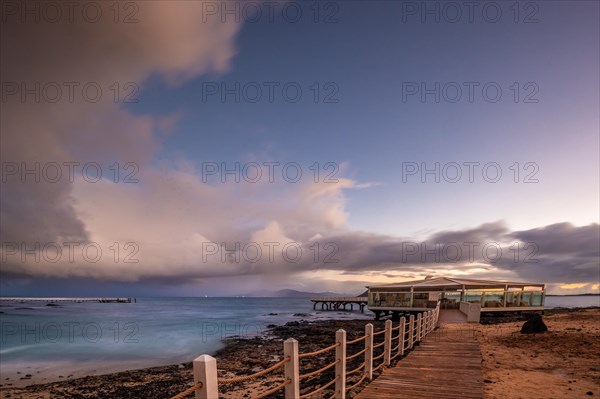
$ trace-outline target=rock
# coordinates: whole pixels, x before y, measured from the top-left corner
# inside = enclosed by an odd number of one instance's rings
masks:
[[[529,320],[524,323],[521,329],[521,334],[529,334],[542,333],[547,331],[548,329],[543,321],[542,316],[538,314],[534,314]]]
[[[181,364],[179,364],[178,367],[178,369],[184,369],[185,367]]]
[[[494,382],[488,379],[486,379],[485,378],[484,383],[492,383]]]
[[[594,395],[592,391],[588,391],[587,393],[586,391],[586,395],[593,396]]]

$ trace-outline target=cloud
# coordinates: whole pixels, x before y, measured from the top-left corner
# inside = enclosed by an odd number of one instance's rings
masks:
[[[158,78],[175,87],[206,73],[226,73],[235,54],[235,38],[241,27],[231,19],[202,21],[202,2],[138,2],[137,24],[114,23],[110,17],[93,24],[78,20],[73,23],[21,23],[11,17],[1,28],[3,89],[0,156],[2,160],[0,231],[2,238],[2,276],[14,281],[37,279],[112,282],[138,282],[153,285],[207,285],[216,281],[240,287],[275,284],[312,287],[319,290],[345,286],[358,288],[370,282],[444,274],[526,279],[562,284],[598,281],[598,224],[579,227],[564,223],[523,231],[512,231],[502,222],[487,223],[471,229],[435,232],[423,241],[359,231],[348,228],[347,189],[367,189],[372,185],[341,177],[334,183],[306,181],[209,184],[201,180],[193,160],[169,159],[159,162],[163,141],[177,122],[178,113],[167,115],[136,114],[122,104],[125,96],[144,89],[149,78]],[[48,165],[58,165],[63,175],[57,182],[35,181]],[[89,164],[101,167],[103,178],[91,183],[81,169]],[[56,103],[47,98],[58,85],[63,94]],[[514,257],[514,243],[536,245],[520,249],[518,261]],[[98,86],[102,92],[97,102],[89,97]],[[76,162],[73,179],[67,178],[70,162]],[[129,175],[139,182],[130,184],[122,181]],[[75,86],[73,102],[66,88]],[[23,87],[35,90],[22,96]],[[525,262],[527,255],[539,262]],[[498,247],[504,255],[495,259]],[[35,169],[32,173],[21,175],[27,169]]]
[[[5,241],[87,240],[85,221],[75,212],[71,181],[65,178],[53,183],[31,181],[35,178],[32,174],[21,179],[20,172],[38,167],[38,176],[46,164],[57,163],[66,174],[65,162],[78,162],[82,166],[94,161],[103,167],[105,175],[114,161],[122,165],[131,162],[144,168],[162,146],[157,136],[174,123],[173,116],[134,115],[121,106],[128,95],[143,87],[145,81],[152,76],[160,77],[170,84],[180,84],[203,73],[224,73],[235,53],[234,39],[241,26],[233,22],[222,23],[217,18],[202,22],[202,2],[153,2],[134,2],[136,23],[115,23],[109,4],[100,3],[102,19],[91,24],[82,18],[81,3],[71,22],[66,11],[68,2],[55,2],[63,11],[63,17],[58,23],[21,21],[20,15],[3,15],[1,36],[2,100],[3,115],[0,123],[2,143],[0,151],[3,177],[0,198],[2,204],[0,233]],[[133,10],[122,10],[123,18]],[[18,172],[12,176],[15,164]]]

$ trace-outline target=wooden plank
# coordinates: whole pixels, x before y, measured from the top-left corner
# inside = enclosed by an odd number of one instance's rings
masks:
[[[446,337],[438,330],[428,335],[424,341],[392,368],[385,369],[383,373],[359,393],[357,399],[378,399],[383,398],[437,399],[441,398],[454,399],[482,399],[484,386],[481,365],[482,359],[479,345],[473,337],[460,337],[460,342],[455,338]]]

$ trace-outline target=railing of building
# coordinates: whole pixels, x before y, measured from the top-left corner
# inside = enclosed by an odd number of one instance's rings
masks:
[[[342,329],[337,331],[335,344],[309,353],[299,353],[299,342],[291,337],[283,343],[283,359],[268,368],[250,375],[225,379],[217,378],[217,360],[209,355],[201,355],[193,361],[194,385],[182,392],[171,399],[182,399],[194,394],[196,399],[215,399],[219,397],[219,389],[234,383],[250,381],[268,375],[279,377],[275,385],[258,394],[252,399],[261,399],[278,393],[286,399],[296,399],[311,398],[318,394],[329,392],[328,398],[345,399],[347,394],[358,387],[365,381],[371,381],[374,373],[392,365],[435,329],[439,316],[439,304],[435,309],[407,317],[401,317],[396,327],[391,320],[386,320],[384,329],[375,332],[372,324],[366,324],[364,334],[350,341],[346,339],[346,331]],[[335,360],[316,370],[301,373],[301,360],[331,353]],[[335,376],[326,383],[321,383],[317,386],[309,385],[308,381],[331,370]],[[362,361],[355,369],[347,370],[347,365],[360,360],[362,356]],[[362,342],[362,349],[356,349]],[[301,382],[305,382],[301,388]]]

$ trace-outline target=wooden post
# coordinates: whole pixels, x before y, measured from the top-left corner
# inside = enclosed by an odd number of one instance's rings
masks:
[[[284,366],[284,377],[292,382],[285,386],[285,399],[295,399],[300,396],[299,375],[298,341],[292,338],[288,338],[284,343],[284,357],[289,357],[290,361],[286,362]]]
[[[405,329],[406,319],[404,316],[400,318],[399,339],[400,348],[399,346],[400,354],[400,356],[404,356],[405,347],[405,334],[406,330]]]
[[[208,355],[202,355],[193,360],[194,385],[202,381],[202,387],[195,392],[195,399],[214,399],[218,398],[217,364],[216,359]]]
[[[434,316],[435,310],[431,310],[433,311],[430,311],[430,320],[429,333],[433,332],[434,326]]]
[[[335,367],[335,371],[337,379],[335,385],[336,392],[335,394],[335,398],[340,399],[345,399],[346,397],[346,330],[341,329],[336,332],[336,343],[340,345],[336,349],[336,361],[338,361]]]
[[[411,314],[409,318],[409,327],[408,325],[409,330],[408,345],[408,349],[412,349],[413,348],[414,340],[414,326],[415,320],[414,315]]]
[[[421,341],[421,336],[422,318],[422,313],[420,313],[417,315],[416,324],[416,341],[419,342]]]
[[[384,362],[387,367],[391,364],[391,355],[392,341],[391,343],[392,335],[392,321],[388,319],[385,323],[384,346]]]
[[[365,353],[365,370],[366,378],[370,381],[373,377],[373,338],[374,340],[373,333],[373,325],[370,323],[365,326],[365,336],[366,334],[365,342],[365,346],[367,349]]]
[[[427,311],[426,315],[425,330],[425,335],[428,335],[430,332],[431,321],[432,315],[432,311]]]

